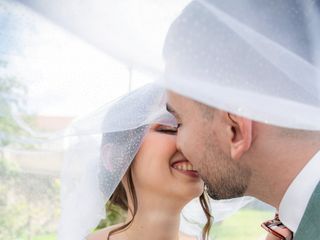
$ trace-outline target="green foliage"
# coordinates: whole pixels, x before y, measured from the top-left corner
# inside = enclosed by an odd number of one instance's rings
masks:
[[[35,238],[31,240],[55,240],[58,238],[54,235],[40,235],[36,237],[33,237]]]
[[[16,136],[26,134],[18,125],[14,117],[13,112],[19,113],[23,113],[23,107],[24,97],[26,93],[26,88],[18,82],[15,78],[1,74],[0,77],[0,147],[8,145]],[[6,62],[0,60],[0,70],[4,70],[7,66]]]
[[[10,145],[17,145],[24,148],[30,148],[30,143],[16,143],[17,139],[28,136],[28,133],[20,127],[16,120],[16,116],[25,117],[24,104],[26,88],[22,85],[14,78],[5,74],[7,63],[0,60],[0,239],[31,240],[40,235],[47,236],[56,231],[57,221],[59,213],[59,203],[60,181],[58,178],[47,175],[41,175],[22,171],[13,161],[9,161],[1,155],[1,148]]]
[[[21,172],[15,165],[10,162],[0,158],[0,239],[33,239],[33,236],[49,233],[54,231],[56,224],[56,220],[59,213],[59,193],[60,185],[58,180],[54,177],[34,175],[33,174]]]
[[[267,233],[260,225],[263,222],[269,219],[273,219],[274,213],[270,211],[259,210],[253,209],[245,209],[247,208],[241,210],[235,214],[231,217],[219,224],[215,224],[211,230],[212,239],[231,240],[237,239],[238,240],[251,240],[264,239]]]
[[[100,229],[117,224],[125,221],[126,215],[126,211],[123,210],[119,207],[118,206],[107,203],[105,207],[106,209],[106,217],[100,221],[100,222],[96,228],[96,230]]]

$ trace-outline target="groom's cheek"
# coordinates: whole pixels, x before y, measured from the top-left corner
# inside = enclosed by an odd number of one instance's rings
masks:
[[[181,144],[182,136],[182,130],[178,129],[176,141],[176,146],[178,150],[182,152],[183,148],[182,150],[182,142]]]
[[[186,154],[188,153],[187,148],[188,150],[187,146],[188,142],[188,135],[184,127],[180,127],[182,128],[179,128],[176,141],[178,142],[176,142],[177,146],[177,149],[182,152],[185,156],[186,157],[187,157]]]

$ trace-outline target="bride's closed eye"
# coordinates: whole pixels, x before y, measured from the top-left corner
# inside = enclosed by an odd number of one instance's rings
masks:
[[[162,125],[158,125],[154,128],[156,132],[167,134],[176,135],[177,131],[177,127],[168,126]]]

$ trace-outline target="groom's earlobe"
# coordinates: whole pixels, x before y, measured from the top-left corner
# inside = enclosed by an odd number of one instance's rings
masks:
[[[245,152],[247,152],[250,147],[251,147],[252,139],[252,121],[246,118],[242,117],[230,113],[226,113],[228,114],[229,122],[229,130],[230,152],[231,158],[237,160],[241,158]]]

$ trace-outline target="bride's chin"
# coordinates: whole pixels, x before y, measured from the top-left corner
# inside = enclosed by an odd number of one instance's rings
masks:
[[[180,193],[182,194],[179,194],[181,199],[184,199],[186,202],[187,203],[196,198],[200,197],[204,190],[204,188],[202,187],[194,187],[196,188],[191,189],[193,188],[186,189],[181,189],[182,191]],[[182,190],[186,190],[184,191]]]
[[[200,196],[204,191],[204,184],[202,180],[198,180],[200,181],[197,183],[192,184],[188,184],[183,188],[181,188],[182,192],[185,192],[183,193],[191,199],[189,200],[191,200]]]

